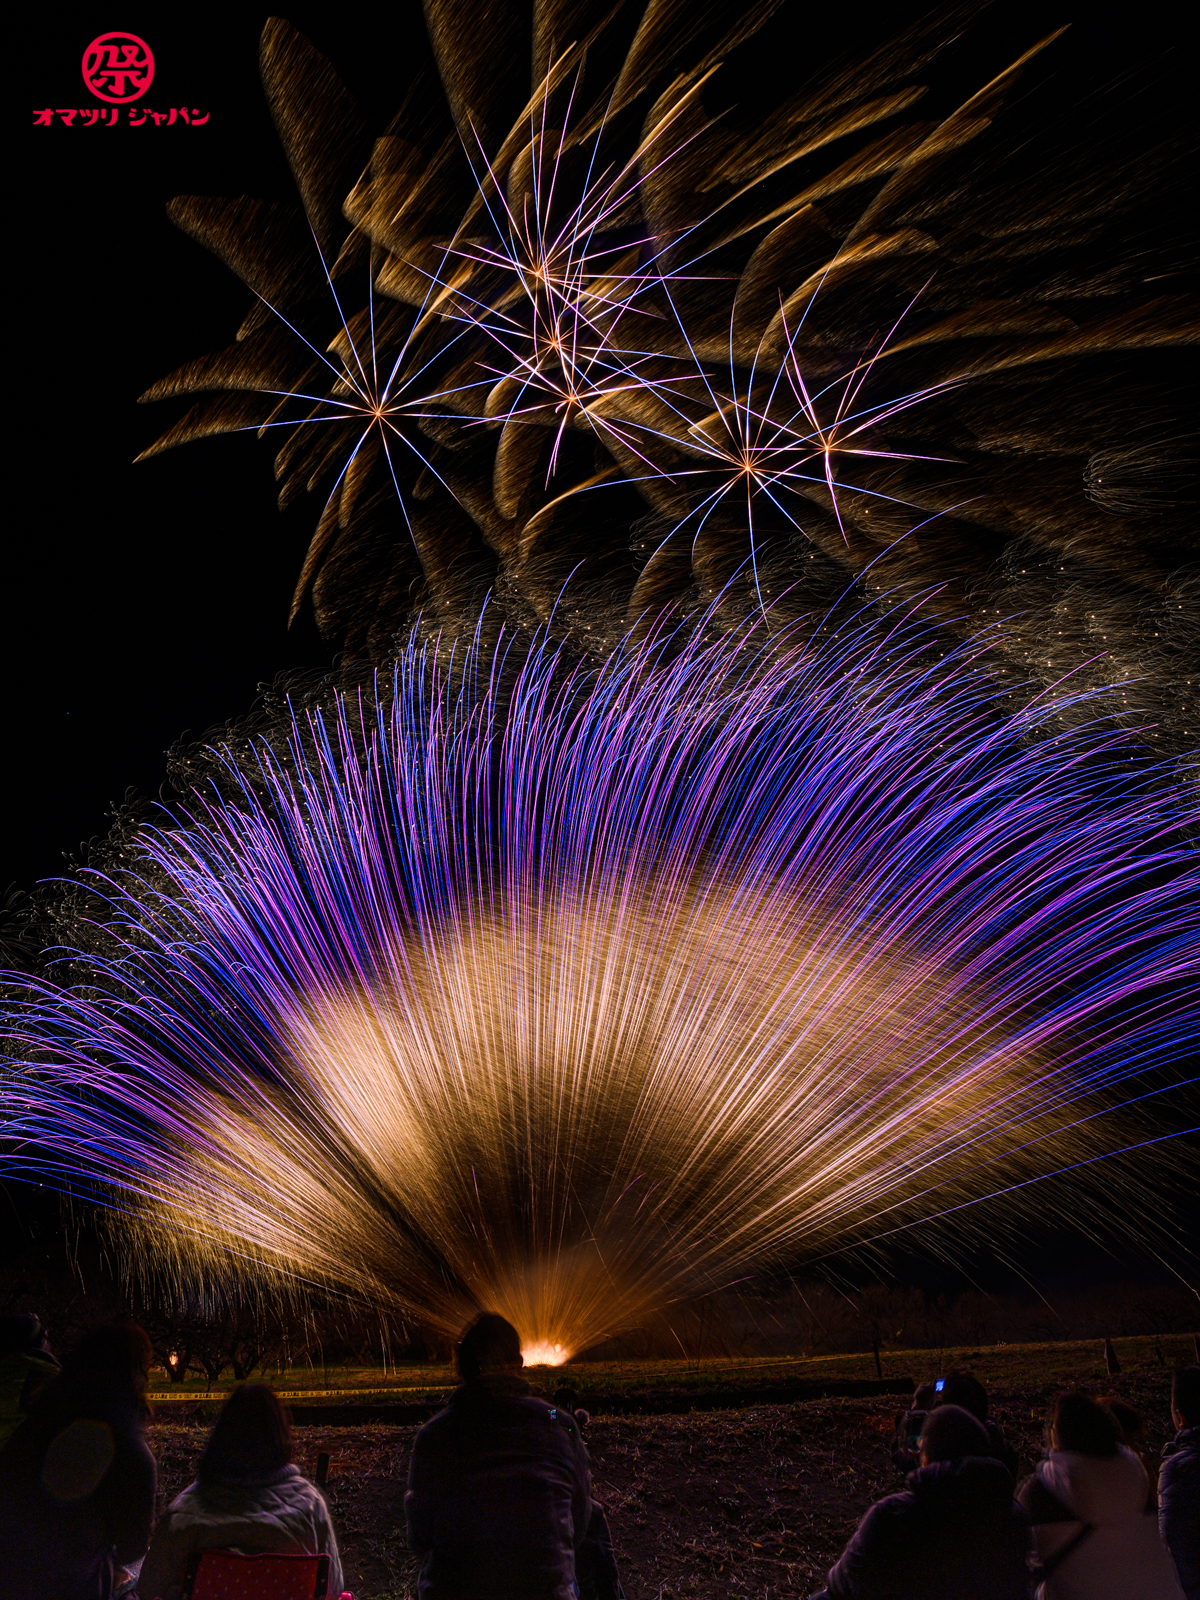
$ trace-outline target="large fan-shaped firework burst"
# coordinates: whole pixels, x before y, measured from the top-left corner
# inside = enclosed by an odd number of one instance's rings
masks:
[[[11,1128],[39,1172],[86,1179],[141,1221],[148,1258],[162,1268],[316,1282],[453,1328],[472,1303],[505,1310],[537,1349],[575,1350],[679,1296],[768,1265],[881,1249],[921,1225],[950,1245],[983,1218],[996,1241],[1034,1205],[1140,1220],[1142,1208],[1117,1156],[1089,1193],[1094,1157],[1150,1135],[1112,1127],[1103,1110],[1150,1094],[1146,1068],[1171,1069],[1189,1032],[1177,995],[1196,966],[1197,876],[1178,840],[1181,807],[1100,723],[1063,732],[1050,705],[1002,714],[989,683],[965,657],[923,666],[911,638],[841,630],[819,645],[782,641],[761,623],[729,634],[628,641],[588,678],[550,646],[437,650],[415,638],[386,686],[297,718],[287,740],[252,739],[213,756],[216,785],[171,826],[142,833],[134,865],[111,883],[107,957],[79,957],[67,983],[26,980]]]
[[[181,368],[146,398],[210,392],[153,449],[233,428],[260,427],[277,441],[282,502],[320,485],[326,502],[297,586],[331,637],[385,660],[416,603],[455,617],[496,586],[601,651],[628,627],[722,596],[731,623],[791,590],[828,595],[854,580],[874,598],[935,590],[945,618],[971,627],[1024,612],[1007,645],[1044,682],[1097,659],[1100,681],[1168,674],[1156,721],[1194,732],[1181,571],[1192,529],[1180,458],[1178,346],[1195,336],[1178,281],[1168,161],[1140,95],[1080,112],[1045,75],[1070,41],[1031,37],[1019,59],[964,71],[954,47],[979,19],[947,11],[814,75],[796,57],[804,19],[770,0],[729,15],[689,0],[537,0],[530,13],[463,0],[428,0],[428,40],[413,39],[395,121],[376,142],[327,63],[283,21],[267,25],[261,57],[267,94],[301,193],[303,211],[246,199],[175,201],[174,219],[236,268],[258,297],[231,348]]]

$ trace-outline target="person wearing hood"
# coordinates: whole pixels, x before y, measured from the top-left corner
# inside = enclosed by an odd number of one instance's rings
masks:
[[[1175,1437],[1164,1446],[1158,1482],[1158,1511],[1161,1536],[1170,1553],[1187,1600],[1200,1600],[1200,1364],[1177,1369],[1172,1379],[1171,1416],[1177,1431]]]
[[[93,1328],[67,1356],[60,1376],[48,1385],[0,1452],[0,1542],[5,1600],[109,1600],[114,1592],[129,1589],[149,1541],[155,1503],[156,1466],[143,1434],[150,1411],[144,1396],[153,1352],[146,1331],[130,1323]]]
[[[1120,1443],[1119,1429],[1111,1414],[1085,1393],[1074,1392],[1061,1396],[1055,1405],[1048,1455],[1021,1485],[1017,1496],[1032,1522],[1042,1580],[1036,1593],[1039,1600],[1181,1600],[1184,1596],[1152,1512],[1147,1515],[1148,1478],[1139,1457]]]
[[[293,1440],[287,1411],[268,1384],[244,1384],[233,1390],[214,1426],[198,1464],[197,1479],[177,1496],[156,1528],[137,1585],[142,1600],[181,1600],[190,1555],[210,1548],[243,1552],[327,1553],[329,1561],[328,1595],[339,1595],[344,1583],[335,1535],[323,1495],[293,1464]]]
[[[964,1408],[949,1403],[929,1412],[919,1442],[920,1467],[908,1477],[906,1489],[875,1504],[866,1514],[815,1600],[955,1600],[1029,1600],[1029,1521],[1013,1500],[1013,1480],[1006,1466],[988,1455],[989,1437],[982,1423]]]
[[[424,1559],[417,1592],[421,1600],[574,1600],[579,1596],[619,1597],[621,1590],[603,1513],[592,1499],[587,1455],[573,1411],[536,1398],[520,1375],[523,1364],[519,1333],[499,1314],[483,1313],[465,1329],[456,1354],[462,1385],[452,1393],[448,1406],[421,1429],[414,1443],[405,1505],[410,1549]]]
[[[32,1314],[7,1314],[0,1317],[0,1447],[24,1419],[41,1389],[59,1374],[60,1368],[49,1347],[45,1330],[38,1317]]]

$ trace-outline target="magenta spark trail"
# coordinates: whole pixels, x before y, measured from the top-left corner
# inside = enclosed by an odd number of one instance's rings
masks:
[[[1010,1249],[1033,1211],[1144,1225],[1138,1167],[1170,1148],[1141,1110],[1170,1105],[1195,1020],[1181,1001],[1196,974],[1197,872],[1180,836],[1186,803],[1100,716],[1066,723],[1043,697],[1016,712],[964,651],[931,662],[916,639],[851,628],[790,648],[760,620],[732,634],[632,642],[586,673],[545,640],[469,646],[412,641],[376,691],[296,715],[290,738],[224,751],[222,784],[140,839],[142,866],[105,887],[115,940],[109,958],[76,957],[70,985],[24,979],[7,1099],[8,1172],[103,1193],[160,1270],[213,1282],[243,1274],[278,1288],[313,1282],[454,1328],[472,1304],[503,1309],[535,1350],[559,1358],[683,1295],[771,1266],[884,1250],[916,1229],[949,1249],[981,1233]]]

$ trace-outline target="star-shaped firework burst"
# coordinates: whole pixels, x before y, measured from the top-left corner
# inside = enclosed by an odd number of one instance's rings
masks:
[[[1123,89],[1124,117],[1086,124],[1058,72],[1072,47],[1059,29],[968,80],[954,49],[971,20],[946,11],[813,73],[796,64],[794,8],[768,0],[737,13],[672,0],[534,5],[531,13],[430,0],[426,32],[397,78],[398,113],[377,140],[327,62],[284,21],[270,21],[261,40],[264,86],[300,191],[301,208],[252,200],[177,199],[172,217],[243,276],[256,300],[230,348],[187,364],[143,397],[203,396],[147,453],[210,434],[252,428],[275,442],[281,504],[317,489],[324,505],[295,590],[334,641],[384,661],[414,610],[461,617],[494,590],[601,654],[629,626],[648,628],[667,610],[714,607],[733,623],[762,608],[793,616],[851,586],[882,605],[915,597],[968,632],[1003,617],[1022,674],[1137,683],[1128,695],[1184,740],[1194,725],[1181,630],[1189,621],[1183,574],[1191,515],[1180,442],[1181,350],[1195,332],[1163,228],[1177,152],[1131,144],[1137,87]]]

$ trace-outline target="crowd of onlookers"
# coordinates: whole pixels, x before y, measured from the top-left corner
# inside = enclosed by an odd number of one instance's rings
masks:
[[[0,1317],[0,1587],[11,1600],[182,1600],[203,1561],[243,1562],[230,1594],[256,1595],[246,1560],[321,1556],[312,1594],[345,1595],[337,1542],[324,1495],[295,1465],[289,1415],[267,1384],[243,1384],[230,1395],[209,1435],[192,1482],[155,1522],[156,1467],[145,1437],[152,1349],[144,1330],[129,1322],[94,1328],[59,1365],[35,1316]],[[1018,1483],[1018,1455],[988,1412],[987,1391],[970,1373],[954,1372],[920,1389],[897,1427],[891,1456],[906,1485],[868,1510],[815,1600],[1105,1600],[1200,1600],[1200,1365],[1177,1370],[1170,1397],[1176,1433],[1157,1460],[1145,1449],[1138,1414],[1124,1402],[1075,1392],[1057,1398],[1042,1461]],[[587,1419],[564,1390],[552,1404],[534,1395],[523,1378],[519,1336],[502,1317],[484,1313],[464,1333],[456,1353],[462,1383],[414,1442],[405,1504],[410,1548],[422,1559],[421,1600],[621,1600],[622,1590],[604,1510],[593,1497],[582,1431]]]
[[[906,1477],[906,1489],[881,1500],[867,1512],[815,1600],[1030,1600],[1141,1600],[1200,1600],[1200,1365],[1177,1369],[1172,1382],[1172,1416],[1177,1432],[1156,1462],[1143,1447],[1141,1418],[1132,1407],[1115,1398],[1099,1400],[1079,1391],[1063,1394],[1055,1402],[1045,1453],[1033,1472],[1018,1481],[1018,1456],[988,1412],[987,1390],[970,1373],[954,1372],[917,1390],[912,1409],[898,1422],[891,1457]]]

